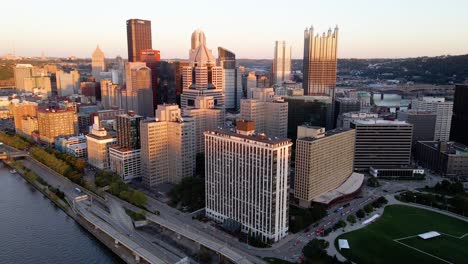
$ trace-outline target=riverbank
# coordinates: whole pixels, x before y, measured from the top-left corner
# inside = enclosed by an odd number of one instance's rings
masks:
[[[38,181],[26,176],[26,167],[19,165],[15,165],[10,162],[4,161],[4,163],[7,167],[15,169],[18,175],[19,175],[24,179],[32,186],[39,191],[70,217],[90,234],[92,235],[101,243],[114,253],[122,261],[126,263],[138,263],[135,259],[134,255],[128,250],[123,247],[116,246],[115,241],[107,236],[106,234],[96,229],[94,225],[76,213],[75,212],[70,205],[71,202],[61,199],[51,192],[47,186],[40,183]]]

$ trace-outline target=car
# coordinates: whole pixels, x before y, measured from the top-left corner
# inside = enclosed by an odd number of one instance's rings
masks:
[[[82,192],[82,190],[78,188],[74,188],[75,192],[79,194],[83,193]]]

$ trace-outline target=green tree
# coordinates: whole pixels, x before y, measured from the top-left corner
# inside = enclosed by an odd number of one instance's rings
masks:
[[[373,212],[374,209],[371,204],[366,204],[368,205],[365,205],[363,209],[364,209],[364,211],[368,214],[372,212]]]
[[[365,212],[361,209],[359,209],[356,213],[356,217],[360,219],[365,217]]]
[[[352,224],[356,223],[356,216],[354,215],[348,215],[347,220],[348,222]]]

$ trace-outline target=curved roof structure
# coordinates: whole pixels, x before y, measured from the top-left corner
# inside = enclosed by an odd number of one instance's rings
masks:
[[[98,45],[92,55],[93,58],[101,57],[104,58],[104,54],[102,50],[98,47],[100,46]]]
[[[205,34],[201,29],[197,29],[192,33],[191,40],[191,49],[194,50],[199,46],[202,45],[206,45],[206,38]]]
[[[216,64],[216,60],[212,54],[211,50],[207,48],[205,44],[201,44],[192,52],[190,58],[190,62],[195,63],[199,66],[203,66],[209,64]]]

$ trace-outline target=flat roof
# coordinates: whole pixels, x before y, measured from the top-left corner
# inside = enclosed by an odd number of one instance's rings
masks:
[[[336,128],[336,129],[325,131],[324,136],[322,137],[308,137],[298,138],[298,140],[309,141],[311,142],[314,141],[320,140],[334,135],[353,130],[352,128]],[[314,127],[317,128],[322,128],[320,127]],[[313,126],[312,128],[314,128]]]
[[[212,132],[216,134],[225,135],[230,137],[234,137],[243,138],[249,140],[256,141],[264,143],[271,144],[287,143],[291,142],[291,140],[286,138],[268,137],[270,136],[263,134],[258,134],[250,135],[252,136],[240,134],[230,130],[218,129],[214,129],[212,130],[204,132],[206,133],[210,133]]]
[[[350,247],[347,239],[340,239],[338,240],[339,246],[340,251],[342,249],[350,249]]]
[[[334,200],[345,195],[348,195],[357,191],[361,187],[364,180],[364,175],[359,173],[353,172],[339,187],[333,190],[327,192],[313,199],[314,202],[322,203],[324,204],[328,204]]]
[[[353,120],[352,122],[356,124],[367,125],[407,125],[411,125],[406,122],[407,121],[388,120],[369,119],[361,119],[357,120]]]

